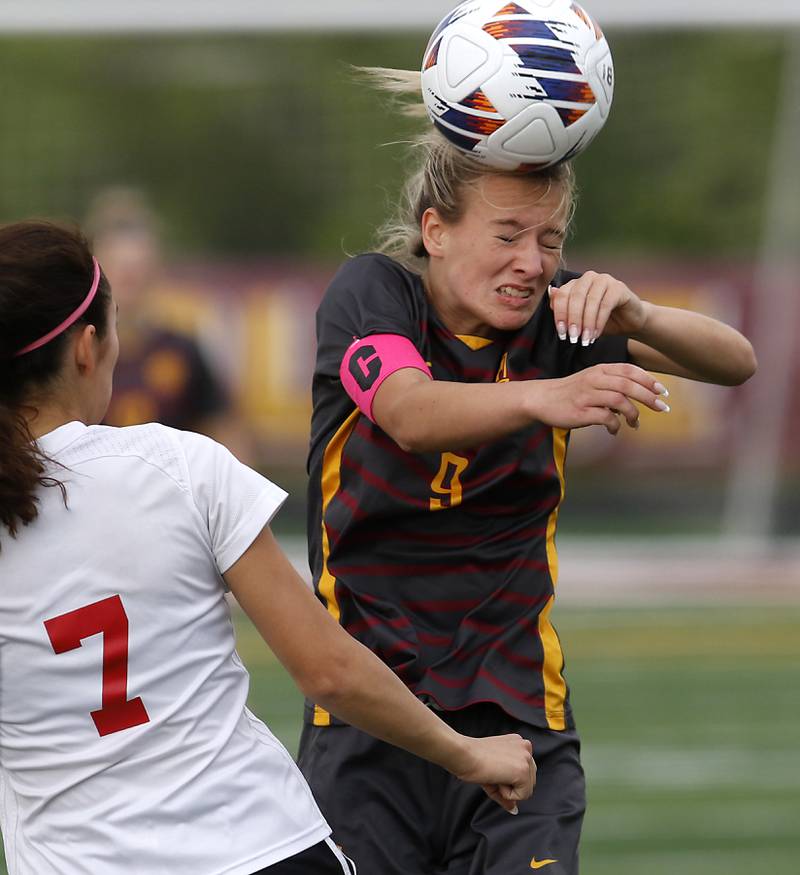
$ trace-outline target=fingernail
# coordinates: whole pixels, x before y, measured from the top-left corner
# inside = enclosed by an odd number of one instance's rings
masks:
[[[595,330],[592,335],[591,343],[594,344],[600,335],[600,332],[597,330]]]
[[[587,329],[582,333],[581,344],[584,347],[588,347],[590,344],[592,336],[592,332]]]
[[[557,322],[557,331],[559,339],[563,341],[567,339],[567,330],[565,322]]]
[[[667,388],[662,384],[660,382],[656,382],[654,386],[655,391],[660,395],[662,395],[665,397],[669,397],[669,392]]]
[[[514,815],[518,815],[519,811],[517,806],[515,804],[514,808],[509,811],[510,814]]]
[[[549,285],[548,288],[548,294],[550,297],[554,293],[554,289],[552,285]]]
[[[659,398],[655,400],[655,405],[657,409],[663,412],[670,412],[671,409],[669,405],[668,405]]]
[[[577,344],[580,333],[577,325],[573,324],[569,326],[569,333],[570,343]]]

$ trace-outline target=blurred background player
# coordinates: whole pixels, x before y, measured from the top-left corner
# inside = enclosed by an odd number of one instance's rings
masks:
[[[469,739],[455,733],[419,703],[382,663],[345,633],[323,610],[274,542],[268,525],[287,495],[209,438],[152,424],[122,429],[96,425],[106,413],[119,346],[115,302],[107,279],[79,233],[38,221],[0,227],[0,661],[0,774],[2,830],[10,875],[128,875],[132,872],[180,875],[297,875],[351,872],[292,759],[266,726],[245,708],[249,677],[237,655],[225,590],[228,586],[302,690],[345,720],[430,758],[466,780],[478,781],[507,810],[531,793],[536,773],[529,743],[521,738]]]
[[[158,221],[142,192],[132,188],[119,186],[104,189],[93,200],[86,219],[86,230],[111,283],[123,315],[120,325],[120,355],[115,377],[115,389],[105,421],[108,425],[123,426],[152,422],[209,435],[231,449],[237,457],[249,461],[253,458],[252,441],[227,388],[196,339],[165,325],[155,316],[153,298],[164,285],[164,258]]]
[[[310,560],[317,594],[343,627],[385,661],[419,698],[460,731],[476,735],[512,730],[531,740],[540,772],[536,792],[511,823],[502,820],[475,794],[348,726],[338,725],[319,703],[308,703],[298,761],[340,842],[371,871],[392,875],[414,872],[446,872],[450,875],[501,875],[546,867],[551,875],[575,875],[578,870],[578,842],[585,805],[584,780],[559,639],[550,620],[558,571],[554,534],[565,488],[564,469],[570,429],[596,424],[616,435],[623,423],[638,429],[640,404],[665,414],[667,390],[648,370],[728,385],[744,382],[756,369],[752,346],[737,331],[703,315],[644,302],[622,282],[606,274],[564,271],[561,256],[574,206],[574,175],[568,163],[537,172],[494,172],[432,133],[415,146],[421,169],[407,182],[407,209],[388,223],[380,238],[381,252],[355,257],[340,267],[317,313],[318,341],[310,454],[309,517]],[[395,92],[406,82],[410,94],[419,94],[419,74],[392,71],[385,76]]]

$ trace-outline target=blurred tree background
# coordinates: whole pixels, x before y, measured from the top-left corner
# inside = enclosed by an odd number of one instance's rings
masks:
[[[399,195],[408,160],[404,145],[419,127],[355,73],[359,65],[417,69],[426,33],[341,34],[9,36],[0,40],[0,83],[3,111],[0,144],[0,222],[33,216],[81,220],[93,196],[108,184],[141,187],[162,219],[166,249],[173,260],[234,268],[284,264],[289,272],[316,268],[318,289],[345,254],[365,250]],[[604,132],[576,162],[582,195],[567,255],[571,266],[590,266],[640,281],[636,265],[657,265],[640,293],[657,295],[669,281],[667,304],[695,307],[745,326],[739,287],[751,283],[763,236],[770,161],[787,41],[784,30],[610,31],[617,80],[614,107]],[[670,420],[650,421],[635,442],[627,436],[612,444],[599,433],[576,433],[572,463],[588,467],[570,486],[572,512],[588,530],[657,524],[662,530],[718,531],[723,512],[738,392],[682,386],[677,379],[669,384],[676,401]],[[267,396],[266,382],[243,390],[249,399],[262,399],[261,435],[270,440],[292,416],[296,420],[287,471],[275,470],[280,453],[269,452],[269,468],[294,492],[293,526],[302,526],[308,381],[300,371],[283,393],[284,409]],[[305,299],[284,289],[288,323],[277,321],[285,305],[274,300],[262,319],[279,335],[295,324],[291,342],[310,367],[316,286]],[[782,480],[781,531],[797,531],[800,459]],[[264,361],[242,364],[238,375],[275,374],[279,361]],[[217,349],[226,352],[224,332],[216,328]],[[239,319],[242,332],[255,321],[250,312]]]
[[[403,173],[403,149],[389,144],[411,137],[415,127],[353,74],[352,66],[418,67],[422,35],[268,35],[252,36],[15,37],[0,40],[0,84],[3,112],[0,146],[0,221],[38,215],[80,219],[92,194],[106,184],[123,182],[147,189],[163,218],[172,251],[233,256],[310,257],[337,262],[345,251],[363,250],[398,192]],[[783,47],[779,32],[624,32],[610,35],[617,71],[615,107],[603,134],[577,163],[584,186],[574,246],[584,252],[752,259],[759,240],[765,181]]]

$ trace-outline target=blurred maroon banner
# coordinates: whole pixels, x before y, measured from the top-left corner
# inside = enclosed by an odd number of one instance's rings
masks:
[[[247,419],[265,444],[278,449],[288,461],[305,455],[310,411],[310,389],[315,347],[315,312],[326,285],[337,266],[268,261],[240,263],[187,263],[172,265],[164,285],[153,298],[152,309],[157,318],[172,327],[195,335],[223,376]],[[672,412],[666,416],[643,411],[641,429],[612,440],[602,429],[584,430],[573,435],[572,463],[589,465],[613,459],[615,466],[648,467],[720,468],[726,465],[745,410],[747,392],[771,393],[772,387],[758,373],[746,386],[730,389],[668,377]],[[699,263],[617,262],[594,267],[622,278],[644,299],[660,304],[691,309],[721,319],[748,334],[756,314],[755,280],[752,265]],[[783,463],[794,468],[800,465],[796,443],[790,436],[800,433],[800,395],[794,392],[786,399],[775,397],[775,404],[787,404],[783,445]],[[793,373],[792,385],[800,385],[800,355],[785,364]]]

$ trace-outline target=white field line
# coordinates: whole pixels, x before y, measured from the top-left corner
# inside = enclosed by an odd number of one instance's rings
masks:
[[[582,758],[590,786],[610,785],[618,787],[643,788],[648,791],[677,790],[685,792],[712,790],[756,789],[762,791],[792,790],[797,792],[800,800],[800,755],[796,749],[780,749],[758,750],[754,748],[735,747],[687,749],[593,744],[590,739],[584,747]]]
[[[612,843],[624,847],[626,841],[639,848],[645,843],[662,849],[646,854],[624,855],[625,867],[617,871],[649,875],[654,872],[715,874],[747,871],[739,866],[733,869],[723,866],[722,854],[731,853],[726,844],[733,841],[740,849],[742,841],[748,841],[758,846],[777,840],[780,847],[785,847],[788,838],[796,834],[796,816],[792,811],[759,801],[750,803],[733,803],[722,798],[682,807],[677,803],[665,819],[663,805],[653,808],[643,803],[620,805],[604,800],[603,805],[596,808],[589,806],[583,834],[583,848],[588,848],[594,838],[600,839],[606,847]],[[668,850],[663,848],[664,839],[677,833],[685,841],[694,837],[711,846],[704,850],[686,851],[676,844]],[[635,865],[640,859],[655,862],[673,862],[673,867],[655,869],[646,865]],[[757,868],[749,870],[755,875],[779,875],[779,870]],[[797,869],[780,869],[780,875],[796,875]],[[699,864],[708,856],[714,868]]]

